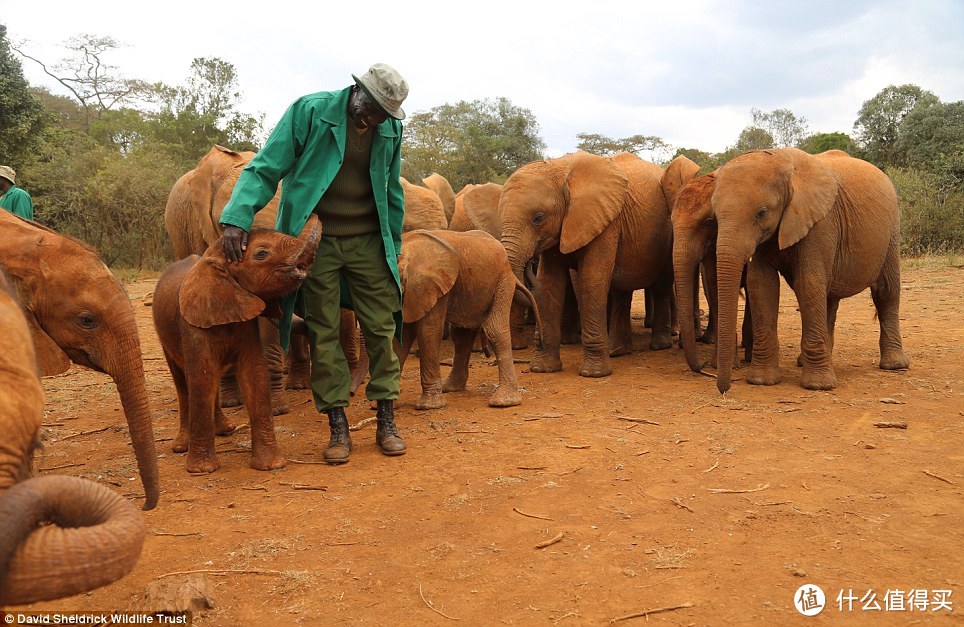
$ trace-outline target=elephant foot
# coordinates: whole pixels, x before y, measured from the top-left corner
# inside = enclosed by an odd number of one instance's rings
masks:
[[[215,429],[215,433],[219,436],[227,436],[233,434],[237,427],[234,423],[229,421],[226,418],[222,417],[216,420]]]
[[[612,366],[608,359],[600,362],[592,362],[584,361],[584,362],[579,374],[584,377],[591,378],[599,378],[611,375],[612,371]]]
[[[190,435],[187,430],[180,430],[174,440],[172,447],[172,451],[176,453],[186,453],[189,449]]]
[[[562,364],[561,359],[558,354],[554,355],[537,354],[531,362],[530,367],[530,372],[541,373],[559,372],[562,368]]]
[[[299,390],[308,388],[310,384],[310,377],[308,373],[289,373],[286,382],[286,389],[295,389]]]
[[[273,405],[272,410],[272,415],[277,416],[286,414],[290,411],[285,402],[280,404]]]
[[[632,352],[632,347],[631,343],[627,344],[623,343],[619,343],[619,344],[610,348],[610,357],[616,357],[633,353]]]
[[[272,413],[274,416],[283,415],[289,413],[289,409],[286,402],[286,398],[284,392],[280,390],[276,390],[271,393]]]
[[[665,350],[673,347],[672,334],[666,333],[661,333],[659,334],[653,334],[651,338],[650,345],[650,350]]]
[[[238,390],[234,389],[221,389],[219,396],[219,403],[220,407],[225,408],[241,406],[243,403],[242,399]]]
[[[186,467],[188,472],[194,474],[206,474],[215,472],[221,466],[213,452],[208,455],[202,454],[194,455],[192,451],[188,456]]]
[[[416,409],[423,410],[443,408],[446,404],[446,401],[442,395],[437,393],[433,394],[423,393],[415,405]]]
[[[716,332],[704,332],[698,339],[697,341],[704,344],[709,344],[711,345],[716,344]]]
[[[517,388],[500,385],[491,396],[487,404],[491,407],[510,407],[520,405],[522,401],[521,396]]]
[[[278,469],[286,466],[286,461],[277,446],[269,447],[264,450],[252,454],[250,463],[250,467],[256,470],[265,471]]]
[[[776,385],[783,379],[778,368],[768,369],[756,368],[752,368],[746,379],[748,383],[755,385]]]
[[[809,369],[805,367],[801,380],[801,386],[806,389],[811,390],[831,390],[837,387],[837,379],[832,368]]]
[[[798,354],[796,361],[796,366],[799,367],[804,367],[805,363],[804,356],[802,352]]]
[[[882,353],[879,368],[886,370],[903,370],[909,368],[909,358],[903,350],[897,351],[889,351],[885,354]]]
[[[467,382],[467,378],[454,378],[450,376],[443,382],[442,389],[443,393],[453,392],[457,392],[465,390]]]

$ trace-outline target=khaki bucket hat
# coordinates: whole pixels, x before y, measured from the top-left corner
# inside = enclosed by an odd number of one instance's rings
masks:
[[[11,183],[15,184],[15,180],[16,172],[11,167],[3,165],[5,166],[0,166],[0,177],[4,178],[11,182]]]
[[[407,81],[393,68],[383,63],[376,63],[370,67],[368,71],[360,77],[352,74],[353,78],[365,91],[372,98],[394,119],[401,120],[407,116],[401,106],[410,91]]]

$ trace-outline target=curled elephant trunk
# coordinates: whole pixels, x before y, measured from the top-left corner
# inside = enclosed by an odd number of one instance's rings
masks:
[[[76,595],[116,581],[132,570],[140,555],[146,532],[142,516],[130,502],[103,486],[83,479],[63,476],[27,479],[0,495],[0,606],[24,604]]]

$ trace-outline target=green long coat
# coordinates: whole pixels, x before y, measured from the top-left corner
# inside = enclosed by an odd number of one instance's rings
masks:
[[[327,190],[343,162],[348,122],[349,87],[339,91],[317,93],[301,97],[290,105],[262,148],[243,171],[220,218],[221,225],[235,225],[249,232],[256,212],[265,206],[275,194],[279,181],[283,181],[276,229],[290,235],[299,234],[315,206]],[[370,173],[387,262],[400,292],[397,257],[401,250],[401,233],[404,216],[404,198],[400,180],[402,125],[400,121],[389,118],[378,126],[372,144]],[[296,295],[292,294],[282,302],[281,336],[283,345],[287,347]],[[401,333],[401,315],[396,311],[397,329]],[[342,288],[342,298],[347,299],[347,291]]]

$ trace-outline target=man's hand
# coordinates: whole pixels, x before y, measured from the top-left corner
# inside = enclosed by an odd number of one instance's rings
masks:
[[[247,247],[248,237],[248,232],[241,228],[233,225],[222,225],[224,228],[222,239],[223,248],[225,255],[230,262],[240,262]]]

